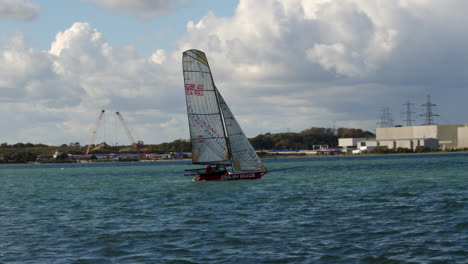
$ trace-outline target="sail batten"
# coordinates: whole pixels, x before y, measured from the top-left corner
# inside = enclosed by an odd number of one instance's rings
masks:
[[[184,72],[194,72],[206,74],[210,74],[210,72],[203,72],[197,71],[187,70]]]
[[[219,115],[219,113],[209,113],[203,114],[197,113],[199,114],[188,114],[191,115]]]

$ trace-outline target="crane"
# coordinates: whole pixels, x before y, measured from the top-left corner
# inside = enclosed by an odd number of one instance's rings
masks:
[[[133,146],[137,154],[137,155],[141,155],[139,149],[138,145],[135,141],[131,133],[122,116],[119,112],[116,112],[117,117],[118,117],[120,122]]]
[[[92,132],[91,134],[90,143],[89,143],[87,148],[86,155],[88,155],[90,151],[91,147],[94,143],[95,138],[97,134],[98,128],[99,130],[100,123],[102,119],[105,112],[105,110],[101,110],[101,111],[95,124],[95,128]]]

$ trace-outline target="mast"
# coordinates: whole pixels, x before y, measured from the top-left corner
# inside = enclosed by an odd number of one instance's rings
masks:
[[[230,144],[229,139],[227,134],[225,120],[223,115],[222,110],[220,106],[219,97],[219,93],[216,86],[214,82],[213,76],[211,70],[211,66],[210,68],[209,63],[207,66],[209,71],[211,80],[215,94],[216,101],[220,115],[222,123],[223,133],[226,143],[229,159],[229,160],[231,164],[231,169],[233,172],[233,166],[232,153]]]
[[[225,137],[227,149],[228,151],[229,160],[231,164],[231,171],[234,172],[233,162],[233,158],[232,153],[231,146],[229,138],[227,134],[226,124],[223,112],[220,105],[219,98],[219,93],[215,85],[214,86],[216,97],[216,99],[218,107],[220,113],[223,126],[223,133]],[[214,84],[213,78],[211,77],[213,84]],[[211,73],[211,68],[210,71]]]

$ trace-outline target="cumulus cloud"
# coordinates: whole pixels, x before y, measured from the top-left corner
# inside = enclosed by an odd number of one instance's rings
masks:
[[[191,0],[86,0],[96,4],[100,6],[121,12],[125,12],[143,19],[148,19],[171,12],[174,8],[185,5],[189,4]]]
[[[467,85],[467,66],[468,56],[462,47],[468,45],[468,35],[463,28],[468,21],[464,13],[468,2],[457,0],[438,2],[422,0],[386,1],[345,0],[341,1],[331,0],[312,1],[302,0],[272,1],[257,1],[241,0],[232,18],[217,17],[214,13],[209,13],[199,21],[187,22],[187,32],[179,42],[180,50],[195,48],[206,51],[217,80],[221,81],[220,89],[229,95],[242,110],[250,105],[260,109],[259,113],[281,106],[281,111],[269,110],[277,125],[270,126],[271,130],[280,129],[286,124],[290,127],[305,127],[313,125],[330,125],[333,120],[341,120],[345,123],[364,124],[370,129],[374,128],[379,109],[393,100],[397,107],[409,98],[423,103],[425,93],[430,92],[437,95],[444,95],[442,86],[462,87]],[[311,109],[307,123],[301,114],[293,115],[299,109]],[[265,120],[267,115],[249,114],[250,119]],[[259,106],[259,99],[270,104],[266,107]],[[294,100],[300,95],[303,101]],[[459,100],[454,96],[449,96],[454,100]]]
[[[38,16],[39,12],[39,6],[22,0],[0,0],[0,19],[10,19],[24,21],[29,21],[34,20]]]
[[[416,49],[415,45],[421,45],[418,50],[426,50],[428,45],[432,50],[434,40],[438,41],[435,33],[453,38],[458,34],[458,41],[466,41],[466,34],[462,29],[466,21],[461,11],[468,5],[464,2],[455,0],[442,3],[412,0],[398,1],[374,1],[354,0],[334,1],[330,0],[314,1],[297,0],[260,2],[241,0],[233,18],[220,18],[210,13],[197,22],[190,21],[187,25],[187,33],[180,42],[181,50],[192,47],[209,50],[212,57],[224,56],[223,61],[244,74],[253,73],[253,77],[260,74],[285,75],[295,72],[287,69],[309,68],[305,73],[318,72],[320,78],[323,73],[316,68],[344,77],[366,77],[382,68],[389,60],[407,58],[407,56],[400,56],[399,52]],[[449,42],[446,38],[439,41]]]
[[[140,57],[135,47],[131,46],[126,46],[115,48],[111,47],[107,41],[103,38],[102,34],[92,27],[87,23],[77,22],[68,29],[58,33],[55,40],[52,44],[49,53],[53,58],[53,68],[55,73],[62,78],[79,84],[87,96],[95,98],[115,96],[122,97],[130,97],[140,96],[146,93],[152,94],[145,85],[140,85],[141,78],[150,78],[144,80],[151,82],[156,80],[157,76],[144,75],[158,67],[144,58]]]
[[[148,56],[142,56],[134,45],[114,47],[105,38],[106,32],[101,32],[88,23],[78,22],[57,34],[48,51],[37,51],[26,46],[22,34],[13,35],[9,43],[0,49],[0,85],[1,93],[0,118],[8,119],[14,109],[16,120],[12,123],[22,131],[21,136],[27,138],[28,133],[42,133],[48,127],[59,129],[55,142],[62,143],[69,139],[86,143],[92,125],[101,109],[121,111],[139,140],[155,143],[188,137],[181,69],[181,51],[196,48],[206,52],[217,85],[249,137],[259,133],[301,130],[314,126],[332,126],[335,119],[338,126],[357,127],[372,130],[376,124],[382,106],[392,106],[396,112],[409,99],[418,104],[424,103],[426,93],[431,93],[447,123],[467,123],[460,110],[468,93],[468,56],[465,51],[468,41],[465,26],[468,22],[468,17],[464,15],[468,2],[457,0],[438,1],[420,0],[368,1],[364,0],[272,0],[266,1],[240,0],[233,17],[219,17],[210,11],[198,21],[187,21],[187,31],[179,38],[172,53],[158,48]],[[115,8],[122,8],[124,1],[101,1],[96,3]],[[22,129],[33,123],[37,130]],[[4,138],[17,138],[14,132]],[[144,1],[131,1],[143,5]],[[40,137],[31,134],[30,138]]]
[[[164,63],[166,59],[166,54],[164,50],[160,49],[158,49],[151,55],[150,59],[153,63],[160,64]]]
[[[18,127],[35,124],[36,127],[45,125],[42,118],[37,118],[38,115],[48,113],[62,113],[56,118],[46,122],[51,129],[56,128],[61,137],[53,138],[55,142],[67,137],[79,139],[80,142],[86,142],[91,127],[100,109],[106,109],[111,111],[120,111],[128,114],[128,118],[135,121],[135,130],[139,127],[158,126],[174,119],[171,111],[174,100],[184,102],[175,89],[167,89],[173,80],[162,65],[166,55],[163,50],[157,50],[149,57],[142,57],[134,46],[112,47],[98,30],[87,23],[77,22],[67,29],[57,34],[48,51],[37,51],[27,46],[21,33],[14,34],[7,45],[0,49],[0,85],[2,106],[6,109],[0,115],[6,119],[13,112],[18,120],[29,117],[31,121]],[[141,113],[154,109],[169,109],[155,116],[150,116]],[[175,128],[160,127],[159,134],[169,136]],[[22,132],[25,138],[37,138],[37,135],[26,137],[26,132]],[[12,132],[9,137],[17,137],[17,133]],[[146,131],[149,135],[153,134],[153,131]]]
[[[0,49],[0,89],[6,89],[11,91],[7,92],[9,97],[14,97],[23,96],[25,93],[24,87],[28,85],[28,83],[46,79],[50,76],[52,72],[48,63],[48,55],[42,52],[36,51],[25,46],[24,41],[24,35],[17,31],[10,39],[5,47]]]

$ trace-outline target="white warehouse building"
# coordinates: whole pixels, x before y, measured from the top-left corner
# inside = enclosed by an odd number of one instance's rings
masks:
[[[425,138],[423,139],[400,139],[396,140],[394,139],[380,140],[372,139],[368,139],[357,141],[355,146],[344,146],[340,145],[340,147],[343,147],[345,152],[349,153],[351,149],[353,154],[367,153],[378,147],[386,147],[389,149],[405,148],[413,150],[413,151],[421,147],[426,147],[432,150],[435,150],[439,149],[439,140],[434,138]]]
[[[431,138],[438,139],[441,150],[450,149],[455,149],[468,148],[468,124],[455,124],[451,125],[434,125],[422,126],[400,127],[376,128],[376,140],[396,140],[419,139],[424,139]]]
[[[376,139],[354,138],[339,138],[339,146],[343,148],[345,152],[349,152],[353,149],[353,153],[359,153],[368,152],[377,147],[386,147],[390,149],[405,148],[415,150],[419,147],[426,147],[432,150],[441,149],[457,149],[468,148],[468,124],[456,124],[452,125],[437,125],[421,126],[376,128]]]

